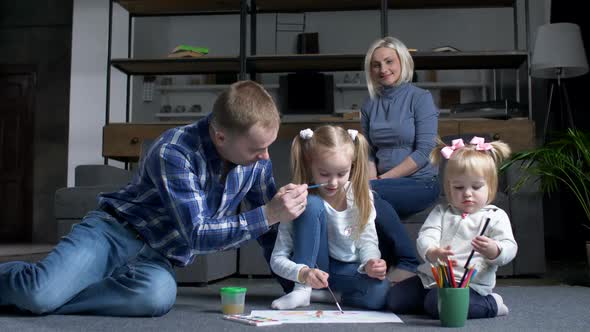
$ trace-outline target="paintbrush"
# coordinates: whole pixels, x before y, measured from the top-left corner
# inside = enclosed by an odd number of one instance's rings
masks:
[[[331,289],[329,285],[328,284],[327,288],[329,292],[334,300],[337,307],[342,314],[344,313],[335,295]],[[320,268],[315,263],[315,267],[318,269]],[[317,185],[320,186],[322,185]],[[325,185],[324,183],[323,185]]]
[[[313,189],[328,185],[328,183],[320,183],[322,184],[318,184],[308,185],[308,189]]]

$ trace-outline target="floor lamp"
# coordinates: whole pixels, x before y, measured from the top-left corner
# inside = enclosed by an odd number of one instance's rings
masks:
[[[588,72],[588,64],[579,26],[572,23],[555,23],[540,26],[538,29],[531,62],[531,76],[539,78],[551,79],[549,97],[547,110],[545,114],[545,120],[543,132],[543,142],[545,142],[554,88],[557,87],[560,105],[561,116],[566,115],[569,127],[573,128],[575,127],[571,109],[565,85],[562,79],[580,76]]]

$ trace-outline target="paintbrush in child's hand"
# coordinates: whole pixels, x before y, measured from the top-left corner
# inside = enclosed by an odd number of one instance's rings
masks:
[[[320,183],[322,184],[318,184],[308,185],[308,189],[313,189],[318,188],[324,186],[325,186],[329,183]]]
[[[329,292],[334,300],[337,307],[342,314],[344,313],[335,295],[332,291],[329,285],[328,284],[327,288]],[[318,270],[319,268],[317,264],[316,263],[315,266]]]

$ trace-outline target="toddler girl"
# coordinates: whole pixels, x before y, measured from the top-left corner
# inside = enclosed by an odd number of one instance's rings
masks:
[[[468,318],[482,318],[506,315],[509,311],[501,296],[493,292],[496,280],[497,268],[510,262],[516,255],[517,245],[513,236],[509,218],[503,210],[489,203],[493,200],[498,187],[497,164],[510,155],[510,149],[507,144],[497,141],[486,143],[483,138],[475,137],[466,145],[461,139],[453,140],[452,146],[446,146],[441,141],[431,154],[431,160],[438,164],[442,158],[448,159],[444,173],[444,190],[449,203],[436,206],[429,215],[421,229],[417,241],[417,251],[425,262],[418,267],[418,275],[397,284],[390,290],[387,300],[389,309],[398,314],[425,312],[434,318],[438,318],[438,291],[436,282],[432,275],[432,265],[440,261],[447,262],[447,257],[452,261],[455,280],[458,286],[466,269],[473,267],[478,271],[469,282],[470,298]],[[473,249],[474,253],[468,267],[465,266]]]

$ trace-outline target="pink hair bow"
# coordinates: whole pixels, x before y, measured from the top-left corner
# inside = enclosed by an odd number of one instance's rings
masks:
[[[470,142],[470,144],[475,145],[476,145],[476,150],[481,151],[488,151],[493,149],[492,145],[489,143],[485,143],[484,138],[480,137],[474,136]]]
[[[461,139],[454,139],[456,140],[452,140],[452,145],[450,146],[445,146],[445,147],[441,149],[441,153],[445,159],[449,159],[454,151],[461,148],[465,146],[463,140]]]

